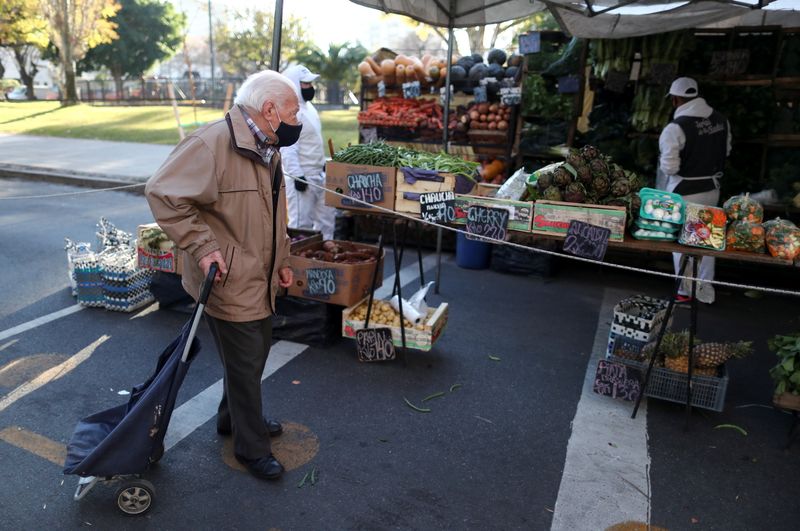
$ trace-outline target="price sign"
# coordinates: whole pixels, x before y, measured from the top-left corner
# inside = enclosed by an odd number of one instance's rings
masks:
[[[421,86],[419,81],[415,81],[411,82],[402,83],[403,97],[407,99],[416,98],[420,96],[421,92]]]
[[[627,401],[635,401],[641,392],[641,375],[640,371],[632,367],[627,366],[621,363],[612,362],[604,360],[599,360],[593,387],[595,393],[614,398],[621,398]]]
[[[480,103],[487,102],[487,91],[486,86],[479,86],[474,88],[473,94],[475,103]]]
[[[385,82],[382,80],[378,82],[377,87],[377,91],[378,97],[382,98],[385,97],[386,93],[386,87]]]
[[[442,192],[433,192],[420,194],[419,201],[421,218],[425,221],[429,221],[435,223],[449,223],[455,220],[455,194],[451,191],[446,191]]]
[[[750,59],[750,51],[747,49],[738,49],[727,51],[716,51],[712,53],[710,68],[710,75],[718,77],[726,77],[740,75],[746,72]]]
[[[541,37],[539,32],[531,32],[529,33],[519,35],[519,50],[520,54],[524,54],[539,53],[541,50]]]
[[[391,330],[388,328],[377,328],[373,329],[364,329],[356,331],[356,343],[358,360],[363,362],[386,361],[395,359],[395,348],[393,343]]]
[[[446,99],[447,96],[445,87],[441,87],[440,90],[440,103],[443,107],[447,104]],[[452,100],[454,97],[454,92],[453,85],[450,85],[450,99]]]
[[[384,177],[382,173],[374,172],[375,173],[353,174],[347,174],[348,192],[350,197],[371,204],[380,202],[384,200]]]
[[[677,67],[675,64],[665,63],[655,63],[650,66],[649,77],[650,81],[654,84],[665,86],[670,84],[675,78],[677,74]]]
[[[500,89],[500,98],[502,103],[506,105],[518,105],[521,101],[521,87],[505,87]]]
[[[335,294],[337,290],[336,275],[336,270],[332,268],[310,268],[306,270],[306,276],[307,286],[305,291],[307,295],[317,297],[327,297]]]
[[[484,241],[488,238],[496,240],[505,240],[507,236],[507,229],[510,213],[507,209],[488,207],[480,205],[473,205],[468,208],[467,215],[466,229],[468,233],[466,237],[471,240]]]
[[[480,80],[479,81],[479,85],[482,86],[486,86],[490,83],[496,83],[499,81],[494,77],[487,77]]]
[[[571,220],[563,246],[563,251],[573,255],[596,260],[603,261],[606,252],[611,231],[610,229],[593,225],[577,220]]]

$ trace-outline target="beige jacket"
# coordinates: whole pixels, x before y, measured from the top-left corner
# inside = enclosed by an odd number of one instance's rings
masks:
[[[213,317],[229,321],[242,322],[262,319],[274,313],[275,295],[278,289],[278,269],[288,267],[290,241],[286,231],[286,198],[278,150],[267,165],[256,150],[255,139],[238,108],[234,106],[223,120],[211,123],[195,131],[178,144],[146,186],[145,195],[158,224],[184,253],[183,287],[196,300],[204,277],[198,265],[201,258],[216,250],[221,252],[228,267],[228,273],[213,287],[206,309],[207,313]],[[279,193],[273,197],[273,181],[279,183]]]

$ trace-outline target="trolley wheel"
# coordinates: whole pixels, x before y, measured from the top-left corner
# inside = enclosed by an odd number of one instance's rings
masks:
[[[162,442],[151,457],[149,458],[150,464],[154,464],[161,460],[165,452],[165,447],[163,443],[164,442]]]
[[[117,505],[120,510],[127,515],[133,516],[143,514],[151,507],[155,494],[155,488],[151,482],[142,479],[128,480],[118,489],[116,493]]]

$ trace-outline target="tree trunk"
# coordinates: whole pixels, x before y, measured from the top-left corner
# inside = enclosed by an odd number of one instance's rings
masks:
[[[73,56],[71,37],[72,39],[69,17],[70,12],[67,0],[62,0],[63,11],[62,24],[63,26],[62,31],[64,46],[59,50],[64,71],[65,93],[62,105],[77,105],[78,99],[75,81],[75,64]]]
[[[477,53],[483,55],[484,51],[485,51],[484,44],[485,26],[478,27],[472,27],[466,29],[469,39],[470,48],[471,53]]]
[[[123,82],[122,75],[122,70],[120,65],[113,65],[111,72],[115,83],[116,95],[116,100],[120,100],[124,98],[123,92],[124,92]]]
[[[327,103],[338,104],[342,104],[341,89],[340,85],[338,81],[329,81],[326,83],[327,95]]]
[[[26,89],[26,96],[28,100],[35,100],[36,98],[34,92],[34,75],[32,75],[28,72],[27,63],[27,58],[24,52],[24,46],[13,46],[13,53],[17,64],[21,80]]]

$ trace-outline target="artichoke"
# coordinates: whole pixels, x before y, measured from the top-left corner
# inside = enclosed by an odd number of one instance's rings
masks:
[[[626,172],[626,176],[630,185],[631,192],[635,193],[645,186],[644,180],[640,176],[633,172]]]
[[[592,160],[590,164],[590,168],[592,172],[594,178],[600,177],[604,178],[608,181],[610,173],[608,165],[603,159],[597,158]]]
[[[577,180],[585,186],[590,186],[593,178],[591,168],[585,163],[581,163],[575,167],[577,174]]]
[[[610,191],[613,196],[618,197],[627,196],[630,192],[630,184],[626,178],[622,177],[613,181],[611,185]]]
[[[550,187],[553,183],[553,173],[549,172],[546,172],[539,175],[537,183],[540,191],[543,191]]]
[[[616,164],[611,164],[611,175],[612,181],[623,180],[621,179],[626,179],[626,175],[622,167]],[[626,194],[621,194],[624,195]]]
[[[574,178],[572,173],[563,165],[555,170],[553,180],[553,184],[560,188],[564,188],[573,182]]]
[[[591,161],[600,157],[601,153],[600,153],[599,149],[594,146],[590,145],[585,145],[581,150],[581,156],[587,161]]]
[[[631,208],[632,212],[636,214],[638,217],[638,212],[640,211],[641,205],[641,198],[638,194],[638,193],[633,192],[631,196]]]
[[[568,154],[564,161],[569,164],[575,168],[579,165],[584,164],[584,161],[580,153],[577,149],[570,149]]]
[[[586,190],[582,183],[576,181],[569,184],[566,188],[564,194],[564,200],[568,202],[579,203],[584,203],[586,199]]]
[[[542,197],[543,199],[551,201],[562,201],[562,195],[561,190],[555,186],[551,186],[544,190]]]
[[[593,195],[598,198],[602,198],[609,194],[610,188],[611,183],[607,176],[595,175],[592,181],[591,190],[594,192]]]

